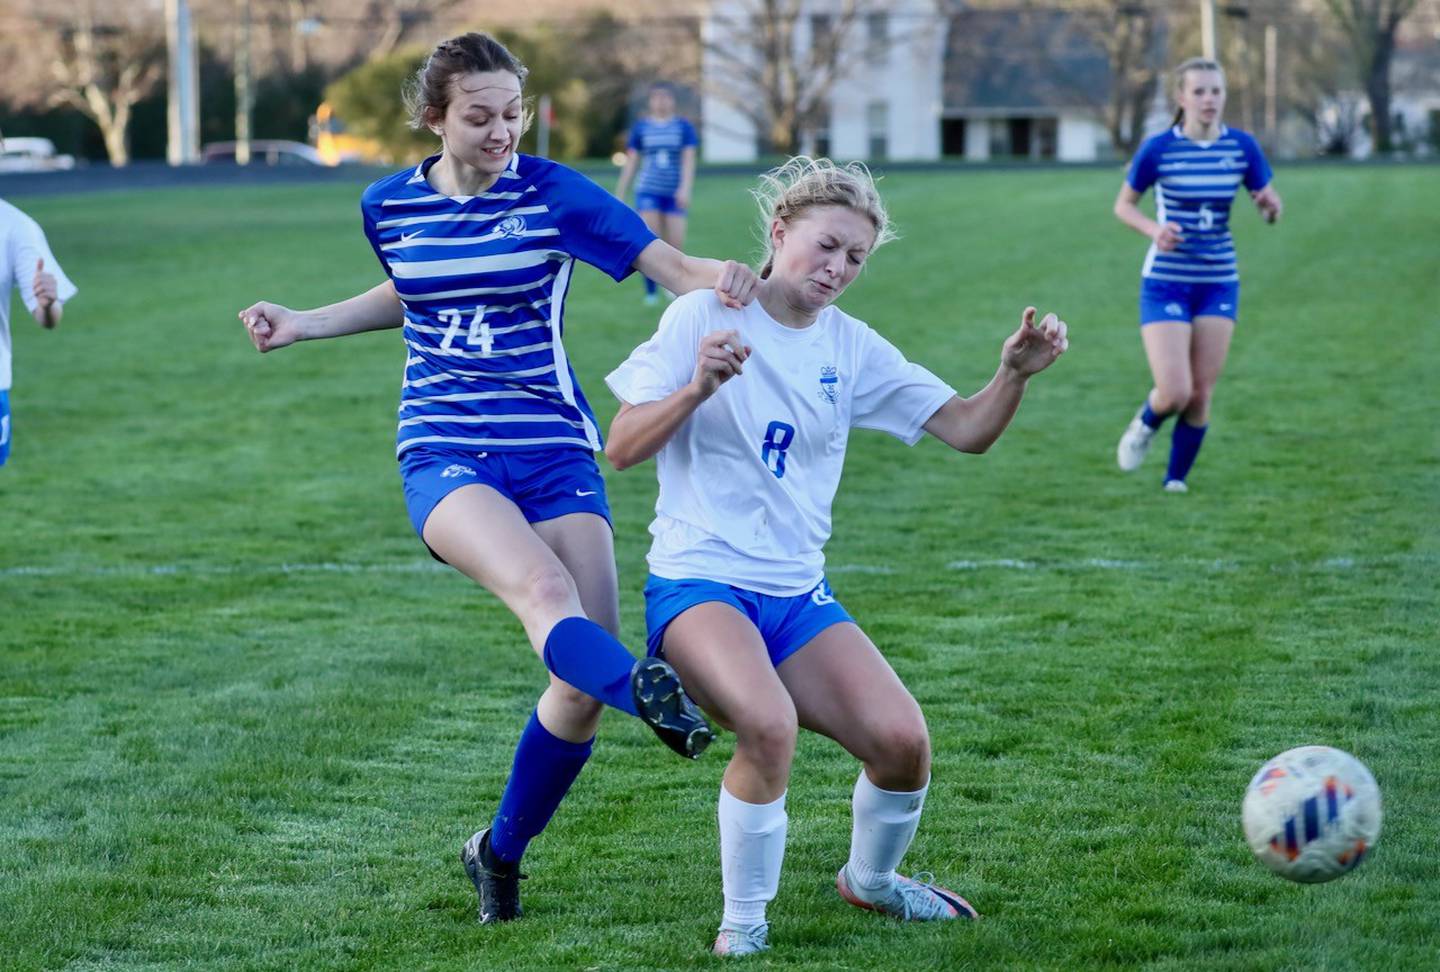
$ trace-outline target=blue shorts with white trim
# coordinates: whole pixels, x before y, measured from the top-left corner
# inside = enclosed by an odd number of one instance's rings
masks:
[[[670,580],[652,575],[648,577],[644,592],[646,606],[647,650],[653,657],[661,654],[665,632],[671,622],[686,610],[702,603],[717,602],[730,605],[750,619],[761,635],[773,665],[777,667],[827,627],[854,620],[836,599],[824,578],[811,592],[789,597],[766,595],[723,583],[700,579]]]
[[[665,214],[682,216],[686,214],[686,209],[679,205],[674,195],[665,195],[637,192],[635,208],[637,212],[656,211]]]
[[[1142,278],[1139,300],[1140,325],[1164,321],[1192,322],[1194,317],[1209,316],[1238,320],[1240,284],[1236,281],[1209,283],[1186,283],[1148,278]]]
[[[426,520],[439,502],[459,487],[478,483],[489,486],[516,504],[528,522],[536,523],[579,511],[593,513],[612,523],[604,482],[593,454],[580,448],[555,448],[517,451],[482,452],[438,449],[419,445],[408,450],[400,456],[400,469],[407,508],[413,527],[422,538]]]

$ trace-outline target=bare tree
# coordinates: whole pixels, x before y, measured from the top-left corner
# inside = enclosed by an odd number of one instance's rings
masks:
[[[1335,17],[1351,48],[1371,109],[1371,124],[1376,152],[1388,152],[1393,148],[1391,106],[1391,65],[1395,49],[1396,33],[1402,21],[1417,7],[1419,0],[1325,0],[1326,5]]]
[[[848,43],[858,23],[868,14],[888,11],[894,4],[879,0],[727,0],[714,4],[701,39],[703,53],[711,68],[704,82],[708,92],[749,118],[769,151],[788,154],[797,148],[805,131],[820,127],[835,80],[847,70],[854,45]]]
[[[72,106],[99,126],[111,165],[123,166],[129,163],[128,131],[133,106],[153,89],[164,75],[165,53],[159,18],[132,9],[124,16],[98,23],[93,0],[84,0],[68,7],[48,4],[42,22],[49,21],[59,28],[48,34],[53,45],[50,68],[57,85],[47,96],[51,104]]]

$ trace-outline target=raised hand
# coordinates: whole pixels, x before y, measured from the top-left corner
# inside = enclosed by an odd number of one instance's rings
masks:
[[[1283,210],[1281,199],[1272,184],[1266,186],[1262,189],[1251,193],[1252,198],[1265,222],[1273,224],[1279,220]]]
[[[239,312],[238,316],[246,328],[248,336],[256,348],[263,353],[290,345],[301,338],[299,323],[300,313],[280,305],[262,300]]]
[[[1068,347],[1067,324],[1053,313],[1046,314],[1039,326],[1035,325],[1036,309],[1032,306],[1024,309],[1020,326],[1006,341],[1002,349],[1002,365],[1025,377],[1038,373],[1052,364]]]
[[[749,266],[733,261],[725,261],[715,288],[718,297],[727,308],[738,309],[749,304],[754,298],[760,279]]]
[[[732,329],[712,332],[702,338],[698,349],[696,371],[692,382],[698,386],[703,398],[707,399],[715,393],[724,382],[742,373],[743,364],[752,351],[744,344],[738,331]]]
[[[1181,226],[1173,222],[1167,222],[1159,225],[1156,231],[1151,235],[1157,249],[1161,252],[1169,252],[1174,250],[1184,239]]]

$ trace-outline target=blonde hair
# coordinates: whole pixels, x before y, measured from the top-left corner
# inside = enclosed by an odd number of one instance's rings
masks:
[[[1192,57],[1183,62],[1175,68],[1173,75],[1175,87],[1177,92],[1183,87],[1185,76],[1192,71],[1213,71],[1219,73],[1222,79],[1222,85],[1225,81],[1225,75],[1222,66],[1214,59],[1202,57]],[[1183,107],[1177,107],[1176,113],[1171,126],[1182,124],[1184,115]]]
[[[872,174],[862,162],[856,161],[840,165],[827,158],[795,156],[782,165],[763,174],[752,192],[760,211],[760,230],[764,249],[760,278],[768,277],[773,267],[774,254],[770,228],[776,218],[789,224],[813,208],[824,206],[844,206],[868,218],[874,227],[876,234],[870,252],[896,237]]]

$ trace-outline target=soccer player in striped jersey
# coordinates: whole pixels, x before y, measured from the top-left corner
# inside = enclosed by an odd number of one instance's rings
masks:
[[[624,200],[633,177],[635,181],[635,208],[651,230],[676,249],[683,247],[687,225],[687,215],[694,178],[698,138],[691,122],[675,114],[676,103],[673,91],[662,81],[651,86],[648,98],[648,116],[639,119],[632,127],[627,142],[626,156],[615,194]],[[655,280],[645,274],[646,302],[652,304],[658,301]]]
[[[1240,184],[1247,188],[1264,221],[1272,224],[1281,216],[1282,202],[1272,183],[1272,172],[1257,141],[1249,134],[1221,122],[1226,94],[1224,74],[1218,62],[1196,57],[1176,69],[1177,114],[1171,128],[1147,140],[1136,154],[1113,207],[1117,218],[1152,241],[1143,265],[1140,298],[1141,335],[1155,384],[1117,445],[1117,463],[1123,471],[1137,470],[1165,419],[1178,413],[1163,487],[1170,492],[1186,492],[1186,479],[1207,431],[1214,388],[1225,363],[1238,314],[1240,290],[1236,256],[1228,223],[1231,204]],[[1139,210],[1138,201],[1152,185],[1156,193],[1156,218],[1152,220]]]
[[[263,301],[239,313],[256,347],[263,353],[303,340],[401,326],[407,354],[399,413],[397,456],[412,524],[432,553],[494,593],[515,613],[552,677],[522,735],[494,821],[467,841],[460,857],[480,897],[482,923],[519,917],[518,865],[528,842],[544,828],[588,758],[603,703],[640,717],[675,751],[695,758],[713,736],[668,665],[633,657],[618,641],[618,590],[609,507],[595,456],[602,439],[562,344],[565,298],[577,258],[619,279],[638,268],[680,293],[710,287],[727,306],[741,306],[751,298],[757,278],[747,266],[689,257],[655,238],[635,213],[604,189],[567,167],[515,151],[527,120],[521,92],[526,68],[489,35],[470,33],[443,43],[431,54],[409,92],[415,127],[425,126],[441,138],[441,153],[368,187],[360,203],[365,231],[389,280],[341,303],[301,312]]]
[[[11,421],[9,395],[12,382],[12,350],[9,318],[11,289],[18,289],[24,305],[38,323],[47,330],[56,327],[62,318],[64,303],[75,296],[78,290],[65,274],[51,251],[41,228],[31,217],[7,202],[0,200],[0,467],[7,463],[11,447]]]
[[[928,879],[902,876],[896,871],[916,832],[930,777],[930,743],[922,711],[878,650],[835,597],[824,576],[824,549],[851,428],[875,428],[912,445],[927,432],[959,451],[982,453],[1002,434],[1021,402],[1029,377],[1052,364],[1067,346],[1066,324],[1050,314],[1036,327],[1033,306],[1002,348],[1000,367],[988,386],[966,400],[875,331],[832,305],[890,233],[884,206],[865,167],[797,157],[764,178],[757,192],[769,247],[757,300],[738,315],[725,312],[713,295],[690,293],[669,306],[655,335],[606,379],[621,406],[612,426],[606,455],[621,469],[656,455],[660,487],[645,591],[649,650],[670,660],[707,713],[737,734],[734,755],[723,777],[718,810],[725,914],[713,950],[727,956],[768,949],[766,907],[777,891],[787,828],[785,797],[799,726],[829,736],[864,764],[854,787],[850,856],[835,878],[840,896],[852,905],[905,920],[943,920],[978,916],[965,899]]]

